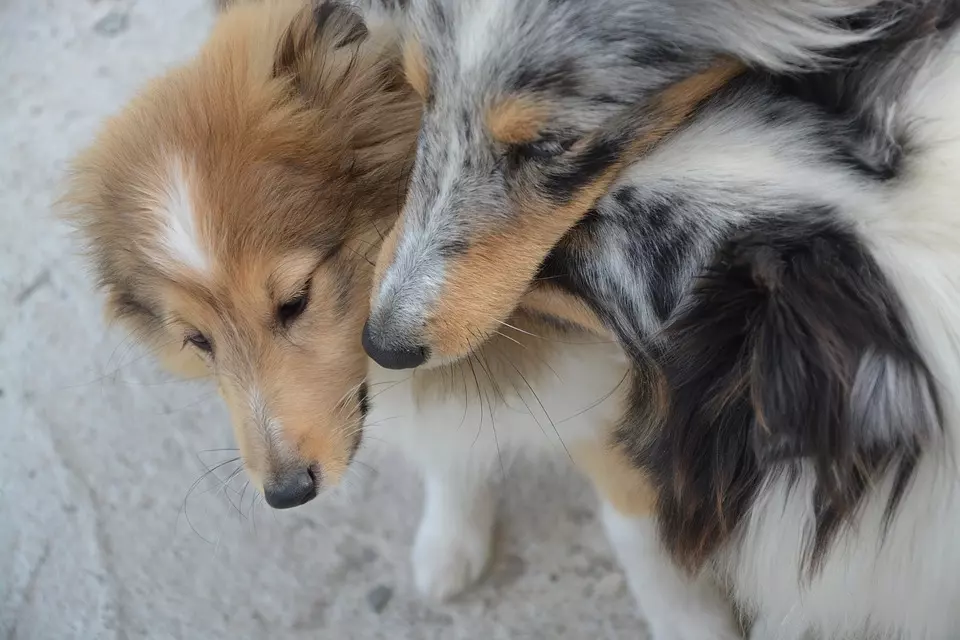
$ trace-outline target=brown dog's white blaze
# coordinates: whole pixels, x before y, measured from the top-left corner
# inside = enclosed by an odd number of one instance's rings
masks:
[[[601,163],[593,162],[589,168],[553,188],[549,185],[528,185],[509,194],[507,204],[514,211],[494,228],[488,228],[483,235],[470,238],[459,251],[445,258],[440,282],[425,308],[418,310],[420,348],[432,358],[453,359],[466,356],[497,331],[528,291],[541,264],[552,248],[604,196],[625,165],[649,152],[658,142],[688,119],[697,106],[743,70],[740,63],[724,59],[705,70],[673,85],[623,123],[636,137],[619,142],[615,153]],[[513,96],[486,109],[484,121],[492,137],[510,142],[530,140],[548,109],[537,99]],[[385,275],[394,264],[398,245],[406,241],[405,220],[405,210],[380,255],[374,287],[374,304],[378,317],[390,316],[393,297],[382,296]],[[573,146],[572,153],[581,153],[583,165],[591,164],[596,142],[589,137]]]

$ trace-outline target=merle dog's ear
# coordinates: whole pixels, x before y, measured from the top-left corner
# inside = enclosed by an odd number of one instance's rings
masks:
[[[940,413],[934,383],[909,333],[905,311],[896,293],[866,248],[853,233],[826,219],[826,212],[810,212],[808,217],[761,224],[724,246],[664,335],[666,351],[661,364],[672,396],[666,411],[664,465],[678,479],[675,509],[668,509],[666,536],[684,536],[683,530],[700,530],[700,539],[688,540],[681,556],[728,535],[748,508],[766,472],[800,460],[813,465],[817,475],[815,557],[867,490],[890,465],[900,465],[890,507],[900,498],[915,464],[920,445],[940,427]]]

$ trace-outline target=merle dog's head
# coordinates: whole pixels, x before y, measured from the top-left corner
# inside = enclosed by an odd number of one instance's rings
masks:
[[[594,205],[627,162],[639,157],[689,117],[699,103],[748,65],[780,70],[820,64],[825,52],[867,36],[838,26],[840,19],[871,0],[829,3],[805,0],[411,0],[403,58],[407,78],[423,98],[426,109],[404,212],[381,251],[364,343],[372,357],[385,366],[405,368],[466,354],[493,332],[515,306],[553,245]]]

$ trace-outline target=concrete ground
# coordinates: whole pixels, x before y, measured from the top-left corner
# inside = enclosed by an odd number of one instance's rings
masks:
[[[299,510],[273,513],[261,504],[251,511],[251,494],[240,495],[241,478],[222,491],[212,475],[190,490],[206,468],[229,458],[232,441],[225,413],[211,388],[170,379],[123,337],[105,329],[87,276],[51,211],[66,159],[89,139],[102,118],[117,109],[146,78],[195,50],[211,23],[208,0],[0,0],[0,638],[37,640],[79,638],[293,639],[638,638],[645,635],[596,517],[593,495],[571,471],[525,465],[507,469],[500,541],[490,579],[452,605],[423,604],[412,590],[407,554],[420,510],[419,484],[411,472],[387,455],[368,459],[345,486]],[[230,464],[215,472],[223,479]]]

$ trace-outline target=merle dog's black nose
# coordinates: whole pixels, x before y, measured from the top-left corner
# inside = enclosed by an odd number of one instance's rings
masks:
[[[308,467],[290,470],[277,475],[269,482],[265,483],[263,492],[267,503],[272,507],[278,509],[286,509],[302,505],[316,497],[317,493],[317,477],[315,472]]]
[[[377,363],[381,366],[388,369],[409,369],[417,367],[426,362],[428,355],[428,350],[425,346],[413,345],[396,345],[392,343],[388,344],[378,337],[374,337],[369,320],[364,325],[362,336],[362,345],[367,354]]]

